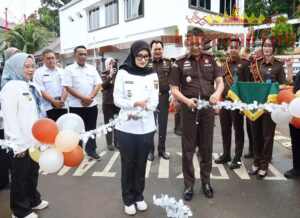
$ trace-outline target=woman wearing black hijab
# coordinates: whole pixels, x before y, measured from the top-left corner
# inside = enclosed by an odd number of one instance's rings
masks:
[[[148,208],[147,204],[144,200],[143,193],[145,186],[145,173],[147,158],[153,142],[154,133],[156,129],[153,112],[156,108],[158,104],[158,100],[159,86],[157,74],[152,71],[148,66],[151,52],[148,44],[143,41],[136,41],[131,45],[130,53],[124,63],[120,68],[116,77],[113,97],[115,105],[120,108],[120,116],[126,116],[128,120],[116,125],[117,135],[117,139],[120,147],[121,163],[121,176],[122,196],[124,204],[124,210],[127,215],[135,215],[137,210],[144,211]],[[127,115],[139,112],[138,116]]]

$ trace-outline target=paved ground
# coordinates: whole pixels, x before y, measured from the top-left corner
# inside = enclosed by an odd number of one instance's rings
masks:
[[[244,166],[241,170],[231,171],[227,166],[219,165],[214,165],[212,175],[212,182],[215,192],[215,198],[211,200],[206,199],[200,191],[200,182],[195,188],[195,196],[192,202],[188,203],[194,213],[193,217],[202,218],[300,218],[300,181],[286,180],[282,175],[285,170],[291,168],[291,153],[287,127],[282,127],[278,129],[284,134],[277,133],[273,156],[273,161],[270,167],[270,175],[263,181],[257,181],[254,177],[250,177],[247,173],[252,161],[243,160]],[[117,218],[126,217],[123,212],[120,189],[120,161],[118,152],[108,152],[105,148],[103,138],[98,139],[99,151],[103,157],[101,162],[86,161],[79,167],[75,169],[65,168],[55,175],[41,175],[39,188],[44,198],[50,201],[50,208],[40,213],[40,217],[45,218]],[[171,155],[171,161],[156,160],[152,163],[148,163],[147,170],[147,181],[145,193],[145,197],[151,206],[148,211],[137,215],[136,217],[157,218],[166,217],[165,212],[151,203],[153,195],[167,194],[172,197],[181,198],[183,187],[183,181],[181,173],[181,158],[180,137],[173,135],[173,115],[170,115],[167,143],[167,149]],[[0,218],[10,217],[9,202],[9,191],[0,192]],[[221,152],[221,143],[219,122],[217,119],[216,123],[214,143],[214,158]],[[245,145],[247,151],[248,142]],[[196,165],[197,170],[200,167]]]

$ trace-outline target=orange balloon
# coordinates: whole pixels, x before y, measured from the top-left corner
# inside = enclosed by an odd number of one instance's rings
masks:
[[[52,120],[47,118],[42,118],[37,121],[36,121],[32,127],[32,133],[35,139],[39,141],[42,144],[54,144],[55,140],[56,137],[59,131],[57,124]]]
[[[295,117],[291,120],[290,124],[296,128],[300,129],[300,118],[297,118]]]
[[[70,152],[65,152],[63,153],[64,157],[64,165],[70,167],[75,167],[79,166],[81,162],[82,162],[84,158],[84,154],[83,149],[79,146],[78,146]]]
[[[291,88],[283,88],[285,89],[280,90],[277,97],[277,100],[279,104],[284,103],[290,103],[295,97],[293,91],[293,89]]]

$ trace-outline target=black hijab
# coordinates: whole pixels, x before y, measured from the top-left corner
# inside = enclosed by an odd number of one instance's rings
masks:
[[[120,67],[120,69],[124,69],[125,70],[130,74],[136,75],[139,76],[145,76],[155,72],[152,69],[147,66],[146,66],[143,68],[136,66],[135,62],[135,58],[138,54],[140,51],[145,50],[149,53],[149,61],[151,53],[150,48],[147,42],[140,40],[139,41],[135,41],[131,46],[129,55],[128,56],[124,62]]]

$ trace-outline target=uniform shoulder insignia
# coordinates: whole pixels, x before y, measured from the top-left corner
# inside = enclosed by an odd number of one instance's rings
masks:
[[[179,62],[185,59],[186,59],[187,56],[185,55],[186,56],[181,56],[175,59],[177,60],[174,62]]]

